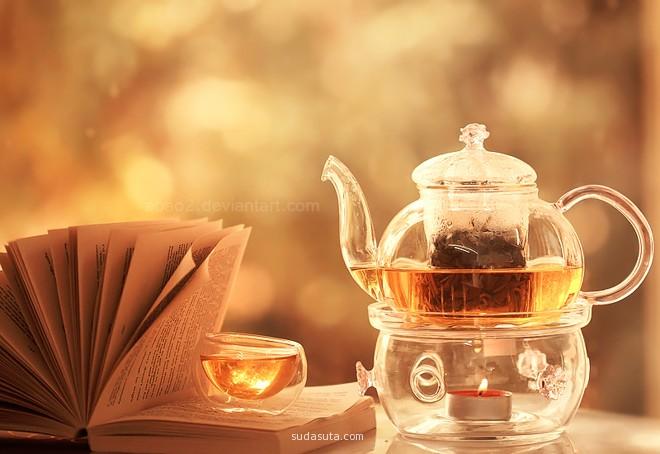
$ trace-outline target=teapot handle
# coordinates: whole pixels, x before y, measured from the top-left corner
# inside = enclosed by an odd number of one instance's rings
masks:
[[[586,185],[572,190],[563,195],[554,205],[563,213],[567,211],[580,202],[587,199],[595,199],[605,202],[620,212],[631,224],[637,236],[638,242],[638,255],[636,263],[630,274],[620,283],[610,288],[597,291],[581,291],[579,296],[591,303],[599,305],[610,304],[621,300],[628,296],[639,287],[647,275],[652,263],[654,246],[652,232],[648,221],[639,209],[626,197],[620,193],[608,187],[599,185]]]

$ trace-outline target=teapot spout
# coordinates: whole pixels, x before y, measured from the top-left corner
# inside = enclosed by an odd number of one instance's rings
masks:
[[[339,232],[342,255],[345,263],[360,286],[369,292],[355,271],[377,267],[377,247],[372,220],[363,192],[354,176],[340,160],[330,155],[325,164],[321,178],[322,181],[330,181],[333,185],[337,194],[339,209]]]

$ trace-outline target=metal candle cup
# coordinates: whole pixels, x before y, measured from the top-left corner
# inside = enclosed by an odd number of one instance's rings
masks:
[[[478,390],[461,390],[451,391],[447,393],[447,406],[449,416],[458,420],[477,421],[506,421],[510,420],[512,411],[512,393],[507,391],[487,389],[488,383],[484,378]]]

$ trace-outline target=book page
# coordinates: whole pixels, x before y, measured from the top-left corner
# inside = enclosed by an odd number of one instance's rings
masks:
[[[81,420],[71,411],[70,407],[61,394],[48,383],[44,376],[36,372],[20,357],[12,353],[11,347],[4,342],[4,338],[0,336],[0,407],[7,402],[29,411],[35,411],[63,421],[67,421],[74,426]]]
[[[137,238],[126,278],[108,340],[106,356],[104,361],[102,377],[107,378],[108,373],[116,363],[134,332],[146,315],[150,307],[176,269],[195,239],[207,233],[219,230],[223,227],[221,221],[216,221],[198,225],[170,230],[144,233]]]
[[[131,261],[137,239],[142,234],[187,227],[205,222],[206,219],[189,221],[171,221],[143,226],[132,226],[112,229],[109,235],[108,246],[103,277],[98,295],[98,299],[93,329],[93,337],[92,354],[90,366],[90,402],[99,393],[102,382],[100,375],[107,349],[107,345],[119,302]]]
[[[214,232],[209,233],[195,240],[192,245],[167,283],[151,306],[146,316],[135,331],[133,337],[128,343],[128,347],[132,346],[160,314],[173,297],[191,274],[203,261],[218,243],[223,238],[243,229],[244,225],[238,225]]]
[[[80,371],[79,338],[78,325],[76,321],[77,313],[74,309],[71,296],[71,285],[69,273],[71,265],[71,251],[69,229],[65,229],[48,230],[48,237],[50,252],[55,278],[60,309],[71,367],[73,374],[74,382],[76,389],[80,389]]]
[[[5,348],[9,349],[13,354],[27,364],[33,374],[41,377],[52,389],[56,389],[55,382],[47,365],[43,359],[20,309],[19,304],[14,294],[4,273],[0,270],[0,339],[2,339]]]
[[[13,295],[16,301],[16,305],[21,313],[24,324],[28,329],[31,338],[38,347],[42,357],[50,366],[52,359],[52,352],[45,341],[45,335],[42,328],[38,325],[38,318],[33,309],[26,301],[26,293],[19,278],[17,269],[8,253],[0,253],[0,265]]]
[[[305,388],[298,399],[284,413],[275,416],[263,414],[245,413],[227,413],[214,408],[205,400],[201,398],[195,398],[172,402],[143,410],[135,414],[120,418],[112,422],[141,421],[167,421],[223,427],[233,427],[237,428],[270,431],[278,431],[291,427],[300,426],[321,418],[326,418],[343,413],[360,403],[367,405],[373,400],[369,397],[364,397],[359,395],[357,383],[347,383],[336,385],[309,387]]]
[[[111,228],[129,224],[104,224],[69,227],[71,242],[75,248],[74,278],[72,282],[75,295],[78,329],[80,366],[81,370],[82,394],[86,397],[88,386],[88,376],[92,338],[92,326],[94,310],[97,295],[101,282],[106,255],[108,238]]]
[[[96,310],[97,296],[102,280],[110,232],[115,228],[145,226],[165,222],[156,220],[152,221],[122,222],[118,223],[86,225],[69,227],[69,242],[75,259],[72,263],[71,287],[74,291],[73,304],[78,317],[80,362],[82,375],[81,380],[83,389],[82,396],[86,399],[88,388],[94,314]]]
[[[77,429],[71,426],[40,415],[13,408],[6,408],[0,407],[0,421],[3,421],[2,427],[2,431],[30,432],[48,434],[68,438],[73,438],[76,434]]]
[[[72,403],[75,399],[75,393],[73,377],[64,328],[60,309],[59,300],[50,250],[50,242],[47,234],[33,237],[20,239],[10,242],[8,247],[10,251],[15,253],[18,259],[18,271],[27,295],[27,302],[32,305],[38,318],[38,323],[44,330],[47,341],[51,348],[56,362],[56,368],[53,372],[56,376],[65,385],[67,396]]]
[[[91,419],[91,424],[98,424],[128,414],[133,414],[148,407],[173,400],[191,394],[191,373],[194,350],[201,335],[219,328],[224,318],[230,293],[236,278],[250,232],[249,227],[222,239],[140,339],[121,360],[100,396]]]
[[[57,372],[56,362],[53,352],[43,328],[39,323],[35,308],[27,302],[26,292],[19,278],[18,271],[14,261],[7,253],[0,253],[0,263],[4,274],[25,322],[24,327],[27,326],[31,335],[31,339],[38,348],[40,357],[45,365],[45,369],[43,375],[35,370],[35,377],[38,377],[60,401],[63,401],[66,393],[61,374]],[[11,349],[11,345],[7,344],[8,349]]]

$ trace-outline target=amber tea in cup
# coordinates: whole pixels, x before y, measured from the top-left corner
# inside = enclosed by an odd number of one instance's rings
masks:
[[[213,385],[233,397],[247,399],[262,399],[275,395],[287,386],[297,371],[300,358],[297,352],[290,349],[276,349],[281,351],[275,351],[266,354],[249,351],[245,352],[239,349],[230,349],[215,354],[201,355],[200,359],[206,375]]]
[[[200,342],[196,374],[197,390],[218,409],[229,412],[250,411],[277,414],[283,411],[294,402],[304,387],[306,379],[306,360],[302,346],[294,341],[250,334],[228,333],[209,333]]]

